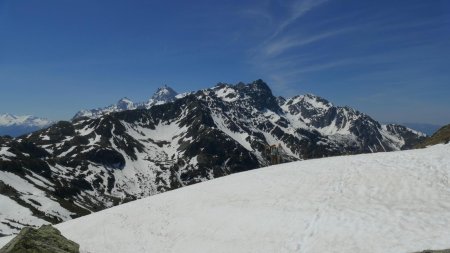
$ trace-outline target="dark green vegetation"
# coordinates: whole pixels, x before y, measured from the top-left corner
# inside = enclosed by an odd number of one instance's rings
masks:
[[[1,249],[0,248],[0,253],[79,253],[79,245],[73,241],[69,240],[63,236],[61,234],[58,230],[50,225],[45,225],[37,229],[27,227],[23,228],[20,233]]]
[[[447,125],[441,128],[435,133],[430,137],[426,139],[415,147],[419,148],[423,148],[432,145],[449,143],[450,141],[450,125]]]

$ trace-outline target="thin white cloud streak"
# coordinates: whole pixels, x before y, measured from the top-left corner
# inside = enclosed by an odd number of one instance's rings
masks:
[[[243,16],[251,16],[255,18],[256,19],[262,18],[262,19],[267,21],[268,24],[272,25],[274,22],[274,18],[266,11],[262,9],[247,9],[245,10],[241,10],[240,13]]]
[[[305,74],[303,73],[322,71],[324,70],[336,68],[349,65],[361,63],[363,61],[358,61],[358,59],[353,59],[349,58],[351,59],[336,60],[338,61],[331,62],[327,62],[322,64],[318,64],[307,66],[303,66],[299,67],[299,69],[288,74],[292,75]]]
[[[350,31],[355,30],[355,28],[345,28],[338,30],[332,31],[328,31],[323,33],[317,34],[307,37],[285,37],[278,40],[271,41],[267,43],[263,48],[263,53],[267,56],[273,57],[274,56],[279,55],[290,49],[308,45],[319,41],[325,39],[335,36],[337,36]]]
[[[311,11],[315,8],[331,0],[294,0],[287,6],[287,10],[284,18],[280,19],[275,17],[268,8],[270,8],[270,4],[274,0],[266,0],[257,6],[253,8],[251,8],[238,11],[242,15],[248,15],[266,20],[270,27],[267,29],[271,30],[271,36],[268,37],[266,41],[272,40],[283,32],[287,28],[296,21],[306,14]]]
[[[294,54],[288,54],[289,50],[310,44],[349,32],[367,29],[367,28],[378,29],[377,23],[371,22],[367,24],[362,24],[358,26],[345,28],[335,31],[330,31],[297,40],[293,37],[287,37],[270,42],[260,48],[255,61],[258,68],[269,73],[272,80],[282,83],[286,86],[289,84],[294,84],[299,82],[305,74],[332,69],[338,69],[349,65],[356,66],[376,66],[376,68],[389,68],[402,66],[410,71],[415,71],[433,68],[441,57],[431,56],[421,52],[428,52],[434,48],[444,45],[449,39],[444,39],[441,41],[431,41],[426,38],[422,38],[408,41],[404,41],[405,34],[391,34],[387,37],[382,37],[368,41],[361,41],[354,44],[366,48],[394,41],[399,47],[387,49],[382,52],[361,54],[355,54],[351,57],[337,59],[332,56],[330,58],[320,54],[311,54],[304,50],[299,51]],[[412,27],[417,26],[428,25],[430,22],[416,22],[409,24],[397,24],[392,30],[396,30],[402,26]],[[370,69],[360,75],[366,78],[376,78],[370,74],[376,70]],[[405,63],[411,63],[406,68]],[[397,68],[394,73],[400,73]],[[414,66],[409,66],[413,63]]]
[[[418,74],[422,71],[428,71],[433,69],[440,57],[430,56],[420,53],[429,46],[415,46],[405,48],[391,52],[364,55],[364,56],[349,57],[333,60],[319,57],[314,59],[305,54],[302,58],[293,57],[279,58],[273,61],[269,61],[261,65],[262,68],[269,70],[273,73],[272,77],[278,77],[275,79],[289,83],[289,80],[298,80],[304,74],[332,69],[336,69],[350,65],[355,66],[382,66],[382,68],[378,67],[367,71],[363,73],[354,75],[352,78],[345,79],[350,81],[384,80],[386,83],[386,77],[394,77],[402,79],[402,75],[412,75],[411,71]],[[410,62],[415,63],[414,66],[410,66],[406,69],[392,69],[393,67],[402,65],[404,68],[405,62]],[[411,51],[419,52],[416,54],[411,54]],[[315,62],[324,62],[322,63],[313,63]],[[419,62],[417,59],[421,59]],[[428,67],[424,65],[429,65]]]
[[[287,18],[282,21],[275,31],[271,38],[275,37],[281,33],[289,26],[307,13],[311,11],[315,8],[323,4],[324,3],[330,1],[328,0],[302,0],[298,1],[295,1],[290,7],[290,12]]]
[[[285,59],[281,61],[278,56],[290,49],[308,45],[330,37],[339,35],[340,33],[344,33],[347,29],[326,32],[307,37],[302,37],[286,36],[280,39],[277,39],[287,28],[309,12],[330,0],[296,0],[289,5],[288,10],[287,17],[277,22],[270,12],[261,11],[261,9],[255,10],[250,10],[249,14],[262,17],[270,21],[273,30],[270,36],[260,45],[254,49],[251,50],[251,63],[258,65],[258,69],[270,69],[270,79],[274,80],[276,86],[281,86],[283,91],[288,89],[287,83],[289,82],[286,78],[286,69],[291,69],[293,61]],[[271,67],[268,67],[273,64],[275,64]]]
[[[328,62],[323,64],[308,65],[304,65],[298,66],[297,62],[293,62],[288,68],[283,69],[278,67],[278,63],[274,63],[273,67],[271,68],[267,65],[263,68],[271,69],[269,77],[274,83],[276,88],[280,91],[283,91],[283,95],[292,94],[295,90],[292,85],[304,82],[302,75],[308,73],[340,68],[345,66],[359,64],[358,60],[352,59],[345,59],[332,62]]]

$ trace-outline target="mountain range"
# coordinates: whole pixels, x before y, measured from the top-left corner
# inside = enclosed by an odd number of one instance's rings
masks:
[[[214,87],[180,95],[165,85],[149,101],[136,104],[129,100],[122,99],[118,104],[96,110],[84,110],[76,114],[72,121],[60,121],[46,128],[18,138],[0,137],[0,197],[17,211],[0,210],[0,233],[6,235],[16,233],[25,225],[37,225],[64,221],[133,200],[230,174],[264,167],[272,162],[267,152],[269,145],[279,145],[282,162],[286,162],[331,156],[392,151],[412,148],[425,139],[426,135],[403,126],[393,124],[383,125],[367,115],[347,106],[337,106],[323,98],[311,94],[295,96],[291,98],[275,97],[267,84],[260,79],[250,83],[226,84],[221,82]]]
[[[88,109],[82,110],[76,113],[73,119],[83,118],[84,117],[93,118],[97,118],[110,113],[123,111],[127,110],[142,109],[148,109],[152,106],[171,102],[187,94],[179,94],[170,87],[165,85],[160,87],[148,101],[144,102],[140,102],[136,103],[125,97],[121,99],[116,103],[106,107],[94,109]]]

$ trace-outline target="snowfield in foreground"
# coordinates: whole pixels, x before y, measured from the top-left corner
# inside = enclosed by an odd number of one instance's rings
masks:
[[[450,248],[450,145],[437,145],[426,149],[318,159],[284,164],[232,175],[139,200],[57,225],[64,235],[80,244],[82,252],[245,252],[362,252],[399,253],[420,251],[426,249]],[[7,238],[2,238],[0,245],[6,244]]]

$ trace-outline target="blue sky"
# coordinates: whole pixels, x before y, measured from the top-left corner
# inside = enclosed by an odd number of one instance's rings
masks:
[[[219,82],[236,83],[240,81],[248,82],[260,78],[269,83],[275,94],[289,97],[297,94],[312,93],[328,99],[336,104],[353,106],[381,121],[434,123],[441,124],[450,123],[450,0],[379,0],[375,1],[339,0],[172,1],[124,0],[0,0],[0,113],[31,114],[52,119],[70,119],[80,108],[94,108],[110,104],[124,96],[136,101],[147,100],[159,85],[168,84],[180,92],[209,87]]]

